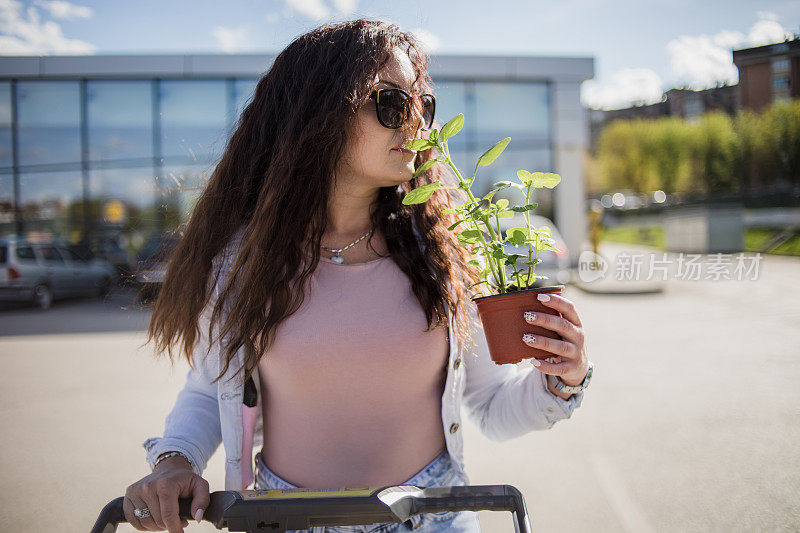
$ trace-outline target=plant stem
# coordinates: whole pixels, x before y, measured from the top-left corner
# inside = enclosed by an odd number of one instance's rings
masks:
[[[487,244],[480,227],[476,225],[475,229],[481,232],[480,240],[488,263],[496,280],[502,279],[495,269],[494,259],[489,252]],[[455,173],[459,180],[460,186],[466,183],[460,172],[451,160],[446,140],[444,143],[444,151],[440,150],[446,158],[446,162]],[[469,187],[465,188],[461,187],[467,194],[472,203],[471,205],[476,206],[480,204],[472,193]],[[493,241],[496,236],[490,224],[486,224]],[[505,289],[504,284],[501,284],[499,293],[504,293]]]

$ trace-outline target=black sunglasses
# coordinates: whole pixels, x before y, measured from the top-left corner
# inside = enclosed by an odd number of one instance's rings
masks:
[[[397,129],[404,125],[411,113],[412,97],[404,90],[397,88],[384,88],[375,90],[368,97],[376,102],[376,111],[379,122],[386,128]],[[431,94],[425,93],[420,96],[423,107],[423,130],[431,129],[435,113],[435,97]]]

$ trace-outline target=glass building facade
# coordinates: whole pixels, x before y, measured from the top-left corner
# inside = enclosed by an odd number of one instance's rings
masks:
[[[0,233],[43,234],[72,242],[114,240],[132,256],[151,235],[174,228],[189,215],[198,196],[224,150],[237,118],[253,94],[259,76],[149,76],[116,74],[105,79],[101,76],[16,77],[0,71]],[[466,177],[471,177],[478,156],[503,137],[513,138],[503,155],[489,167],[480,167],[474,190],[479,193],[500,179],[516,179],[516,170],[554,171],[552,86],[548,80],[498,80],[434,75],[438,122],[442,124],[460,112],[466,116],[464,128],[450,143],[453,159]],[[540,214],[552,217],[553,204],[547,190],[538,197]]]

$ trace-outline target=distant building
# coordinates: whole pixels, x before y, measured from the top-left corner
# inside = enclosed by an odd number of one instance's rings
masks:
[[[792,99],[800,97],[800,36],[795,35],[793,40],[780,43],[733,51],[733,61],[739,70],[740,103],[742,107],[759,113],[776,101]]]
[[[43,232],[74,242],[104,237],[137,252],[149,236],[174,228],[188,216],[222,153],[242,111],[252,97],[257,82],[274,61],[275,54],[128,55],[0,57],[0,234]],[[557,188],[537,191],[538,213],[552,218],[565,240],[572,263],[576,265],[586,234],[583,156],[587,142],[586,113],[580,103],[580,83],[594,76],[594,59],[588,57],[489,56],[432,55],[430,67],[437,97],[436,118],[442,124],[462,112],[466,116],[462,132],[448,143],[455,163],[470,178],[479,155],[506,136],[514,140],[491,167],[481,167],[472,190],[481,197],[497,181],[514,178],[518,169],[558,172],[564,180]]]
[[[719,110],[731,115],[735,114],[738,108],[738,85],[721,85],[720,86],[702,90],[694,90],[682,88],[674,88],[665,92],[661,102],[647,105],[641,105],[612,110],[590,110],[590,148],[593,153],[600,134],[608,122],[616,119],[657,118],[665,116],[673,116],[688,119],[693,119],[708,111]]]

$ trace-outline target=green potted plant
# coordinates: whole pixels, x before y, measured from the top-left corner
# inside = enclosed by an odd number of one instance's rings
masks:
[[[514,364],[531,357],[542,359],[553,357],[552,353],[525,345],[521,340],[524,332],[560,339],[559,334],[545,328],[529,324],[523,317],[524,311],[533,310],[539,313],[557,313],[538,301],[537,296],[542,293],[561,293],[565,285],[533,287],[537,279],[548,279],[535,274],[535,265],[542,261],[536,257],[538,250],[560,251],[553,245],[552,230],[546,226],[531,227],[529,213],[539,205],[531,202],[533,191],[539,188],[554,188],[562,178],[557,174],[518,170],[519,183],[504,180],[494,184],[489,192],[480,199],[475,197],[471,189],[480,166],[488,166],[502,153],[510,142],[510,137],[499,141],[478,158],[472,178],[467,181],[450,158],[448,141],[463,128],[464,114],[459,114],[444,125],[440,130],[433,129],[427,139],[416,139],[403,144],[404,149],[419,151],[435,148],[441,156],[428,160],[416,170],[414,178],[440,162],[449,166],[459,180],[458,187],[446,187],[438,181],[418,187],[404,196],[403,205],[424,203],[438,189],[463,189],[469,200],[443,213],[456,215],[457,221],[447,229],[457,232],[459,242],[478,258],[467,261],[481,270],[479,281],[471,287],[482,285],[481,292],[472,296],[481,320],[492,360],[497,364]],[[524,205],[510,206],[507,198],[492,202],[493,196],[499,191],[511,187],[518,188],[524,195]],[[500,219],[513,217],[515,213],[524,213],[526,226],[508,228],[504,235],[500,230]],[[527,256],[504,252],[505,242],[518,246],[524,245],[528,251]],[[527,268],[516,268],[520,259]]]

